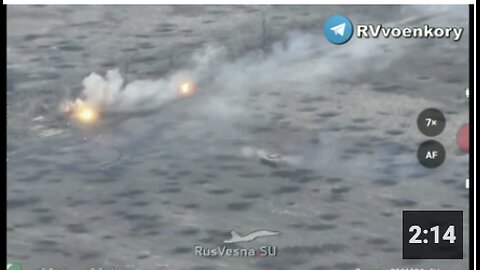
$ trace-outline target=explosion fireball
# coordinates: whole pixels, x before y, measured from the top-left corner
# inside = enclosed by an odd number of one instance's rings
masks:
[[[70,101],[63,104],[62,103],[61,110],[70,115],[70,117],[78,122],[86,124],[92,124],[98,122],[100,114],[98,110],[95,106],[91,105],[80,99],[76,99],[74,103]]]
[[[194,91],[194,85],[190,82],[185,82],[181,84],[179,88],[179,94],[182,96],[189,96],[193,95]]]
[[[84,81],[85,87],[84,93],[85,98],[78,98],[75,100],[68,100],[60,104],[60,111],[64,113],[77,122],[90,125],[97,123],[100,119],[102,111],[110,109],[108,106],[117,106],[119,101],[127,97],[132,97],[132,95],[125,95],[124,91],[132,91],[129,89],[123,89],[117,86],[117,88],[102,81],[95,81],[86,83]],[[188,97],[194,94],[195,90],[194,83],[189,81],[179,83],[177,89],[169,89],[169,91],[177,91],[171,98],[175,99],[175,97]],[[115,92],[115,96],[111,94]]]

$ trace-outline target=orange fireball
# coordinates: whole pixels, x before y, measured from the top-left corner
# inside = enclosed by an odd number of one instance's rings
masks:
[[[185,82],[180,85],[179,90],[178,90],[180,95],[185,97],[190,96],[194,93],[194,87],[193,83],[189,82]]]
[[[72,118],[79,122],[86,124],[92,124],[98,121],[99,119],[99,112],[97,108],[96,107],[81,100],[77,99],[72,105],[71,103],[71,114]]]

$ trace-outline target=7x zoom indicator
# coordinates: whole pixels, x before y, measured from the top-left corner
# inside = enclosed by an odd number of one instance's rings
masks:
[[[420,132],[426,136],[431,137],[437,136],[442,133],[446,125],[446,121],[445,117],[441,111],[434,108],[430,108],[425,110],[420,113],[417,119],[417,125]]]

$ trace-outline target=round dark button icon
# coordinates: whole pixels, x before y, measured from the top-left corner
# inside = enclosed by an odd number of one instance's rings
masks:
[[[445,160],[446,156],[445,147],[437,141],[433,140],[429,140],[422,143],[418,149],[417,153],[417,157],[419,161],[424,167],[429,168],[436,168],[442,165]]]
[[[431,137],[439,135],[444,129],[446,124],[446,120],[443,114],[439,109],[430,108],[425,110],[420,113],[417,119],[417,125],[420,132],[426,136]]]

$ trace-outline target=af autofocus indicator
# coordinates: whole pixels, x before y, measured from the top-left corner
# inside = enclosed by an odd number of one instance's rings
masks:
[[[446,153],[445,149],[442,144],[437,141],[433,140],[429,140],[422,143],[418,149],[417,153],[417,157],[419,161],[424,167],[429,168],[436,168],[440,166],[444,163],[446,157]]]

